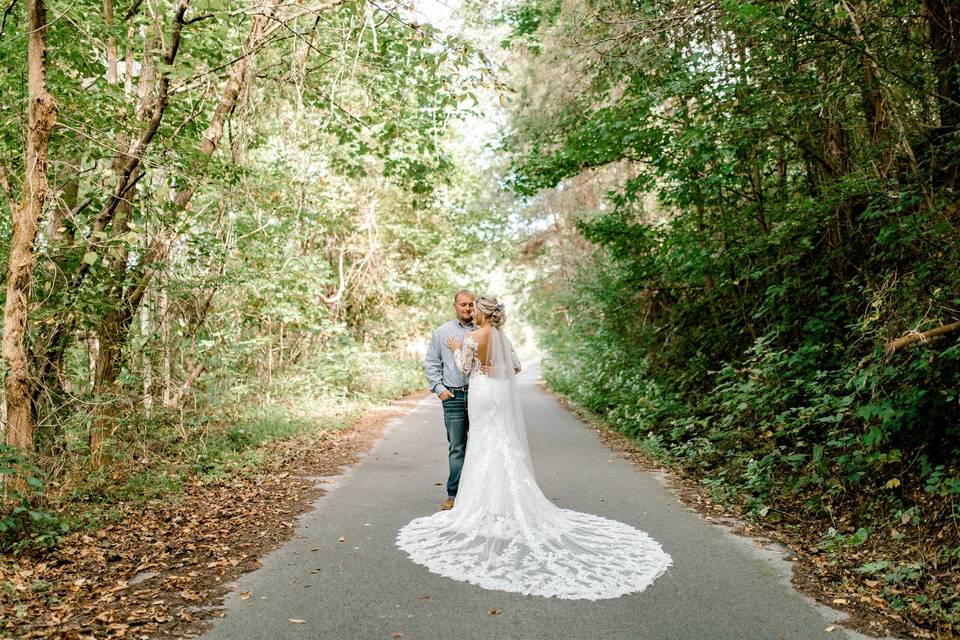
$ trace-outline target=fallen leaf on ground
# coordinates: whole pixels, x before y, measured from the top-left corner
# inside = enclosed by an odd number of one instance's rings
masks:
[[[251,596],[251,592],[249,591],[243,591],[245,592],[240,592],[240,596],[242,600],[246,600],[250,598]]]
[[[487,611],[488,615],[499,615],[502,611],[502,610],[498,608],[494,608]]]
[[[292,529],[286,525],[295,515],[308,511],[324,489],[305,477],[337,475],[376,441],[390,415],[365,413],[352,422],[351,428],[322,436],[323,447],[311,435],[261,444],[263,465],[209,482],[192,476],[174,493],[144,502],[136,500],[110,502],[118,521],[104,524],[97,532],[79,531],[65,534],[59,546],[13,557],[0,553],[0,585],[7,584],[18,600],[16,616],[9,598],[0,603],[0,637],[63,639],[78,638],[191,636],[202,619],[222,615],[217,608],[228,589],[226,584],[259,565],[261,557],[290,537]],[[40,575],[48,588],[32,588],[33,580]],[[264,603],[271,598],[257,596]],[[189,611],[180,609],[189,602]]]
[[[305,624],[306,621],[302,619],[294,619],[290,618],[292,619],[288,619],[289,622],[295,624]]]

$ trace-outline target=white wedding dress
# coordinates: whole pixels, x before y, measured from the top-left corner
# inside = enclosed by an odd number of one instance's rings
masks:
[[[469,435],[455,508],[412,520],[398,532],[397,545],[415,562],[440,575],[490,589],[566,599],[606,599],[644,590],[672,564],[670,556],[646,533],[621,522],[557,507],[542,493],[534,477],[516,383],[519,364],[507,337],[498,329],[492,329],[487,365],[481,369],[475,341],[469,334],[456,354],[458,364],[470,377],[468,407]]]

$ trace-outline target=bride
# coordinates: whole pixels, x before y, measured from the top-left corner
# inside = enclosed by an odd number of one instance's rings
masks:
[[[520,365],[511,344],[501,329],[505,319],[504,307],[494,297],[482,296],[475,301],[474,316],[478,329],[465,337],[462,345],[452,337],[449,344],[460,369],[471,378],[468,406],[470,430],[456,505],[450,510],[412,520],[398,532],[397,544],[411,559],[435,573],[485,588],[549,597],[597,600],[642,591],[671,566],[672,560],[648,534],[621,522],[557,507],[541,491],[534,477],[516,380]]]

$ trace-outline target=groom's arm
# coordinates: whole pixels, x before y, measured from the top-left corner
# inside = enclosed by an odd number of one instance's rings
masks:
[[[433,393],[439,396],[443,395],[447,390],[443,385],[442,381],[443,363],[442,365],[441,347],[436,330],[431,336],[424,362],[424,367],[427,380]]]

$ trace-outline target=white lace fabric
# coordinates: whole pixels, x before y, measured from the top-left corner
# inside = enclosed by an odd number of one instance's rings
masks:
[[[482,364],[478,356],[478,352],[479,346],[472,335],[467,334],[459,350],[454,351],[454,359],[457,365],[464,375],[469,377],[475,370],[484,373]],[[509,345],[510,363],[514,374],[520,373],[521,369],[521,363],[512,345]]]
[[[398,532],[397,545],[414,561],[434,573],[489,589],[565,599],[599,600],[642,591],[673,564],[671,558],[647,533],[621,522],[557,507],[541,491],[534,478],[513,371],[519,370],[519,363],[505,336],[495,330],[491,362],[493,375],[485,375],[476,358],[477,344],[469,337],[461,347],[457,364],[472,371],[468,401],[470,430],[455,508],[412,520]]]

